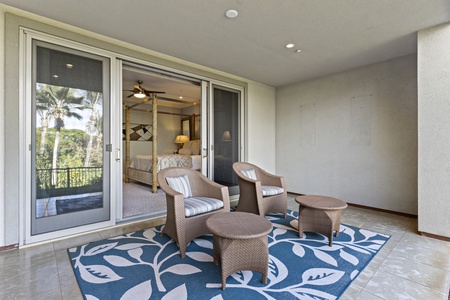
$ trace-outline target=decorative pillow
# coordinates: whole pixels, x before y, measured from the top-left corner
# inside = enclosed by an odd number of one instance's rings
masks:
[[[254,169],[251,169],[247,170],[241,170],[240,172],[245,176],[253,180],[257,180],[257,177]]]
[[[179,154],[186,155],[190,155],[192,154],[192,150],[190,149],[180,149],[179,152]]]
[[[187,141],[189,142],[184,143],[182,149],[191,149],[192,143],[192,141]]]
[[[169,186],[176,191],[183,194],[184,198],[188,198],[192,197],[192,193],[188,177],[187,175],[181,175],[183,176],[175,177],[166,177],[166,181]]]
[[[192,144],[191,148],[192,154],[193,155],[199,155],[200,153],[200,141],[194,141]]]

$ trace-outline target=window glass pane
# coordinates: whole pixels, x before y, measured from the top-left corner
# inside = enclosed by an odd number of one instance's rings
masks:
[[[239,93],[231,91],[214,88],[214,181],[229,187],[236,186],[237,184],[237,178],[232,168],[233,163],[239,160],[238,144],[239,138]]]
[[[102,92],[102,82],[103,78],[102,69],[102,61],[55,50],[41,47],[37,47],[37,58],[36,81],[40,83],[89,91]]]
[[[103,99],[102,86],[103,76],[102,61],[37,46],[36,51],[35,118],[35,162],[36,202],[35,217],[40,218],[65,214],[103,207]]]

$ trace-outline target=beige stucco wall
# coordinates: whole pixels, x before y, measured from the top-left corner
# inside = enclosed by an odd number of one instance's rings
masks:
[[[418,32],[418,125],[419,147],[418,155],[419,163],[418,173],[419,231],[447,237],[450,237],[450,144],[450,24],[446,24]]]
[[[276,159],[277,173],[285,175],[288,191],[305,194],[320,194],[339,198],[351,203],[411,214],[417,214],[417,98],[416,55],[407,56],[303,82],[278,89],[276,95]]]
[[[247,161],[261,167],[269,172],[275,172],[275,118],[275,88],[256,83],[249,83],[248,103],[247,112],[247,126],[248,136],[247,149],[248,153],[247,157]]]

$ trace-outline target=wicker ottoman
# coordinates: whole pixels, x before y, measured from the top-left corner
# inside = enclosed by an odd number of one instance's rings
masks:
[[[207,227],[213,235],[213,251],[214,263],[217,267],[219,261],[221,261],[222,269],[222,291],[226,286],[226,278],[230,275],[238,271],[249,270],[262,273],[262,283],[266,285],[268,270],[268,239],[267,235],[271,232],[272,228],[271,222],[260,216],[255,214],[240,212],[226,212],[213,215],[206,222]]]
[[[317,232],[329,237],[329,246],[332,246],[333,232],[336,232],[336,236],[339,236],[341,210],[347,207],[346,203],[338,199],[329,197],[313,195],[296,196],[296,202],[299,203],[299,212],[298,225],[299,237],[302,237],[304,231],[308,231]]]

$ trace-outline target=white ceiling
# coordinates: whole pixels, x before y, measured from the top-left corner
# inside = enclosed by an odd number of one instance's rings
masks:
[[[276,87],[401,56],[416,52],[416,31],[450,21],[450,0],[244,0],[135,0],[131,1],[91,0],[0,0],[1,3],[101,34],[178,58]],[[227,9],[236,9],[240,15],[234,19],[227,19],[224,14]],[[283,48],[289,42],[297,45],[292,49]],[[301,54],[293,51],[298,48],[302,49]]]

